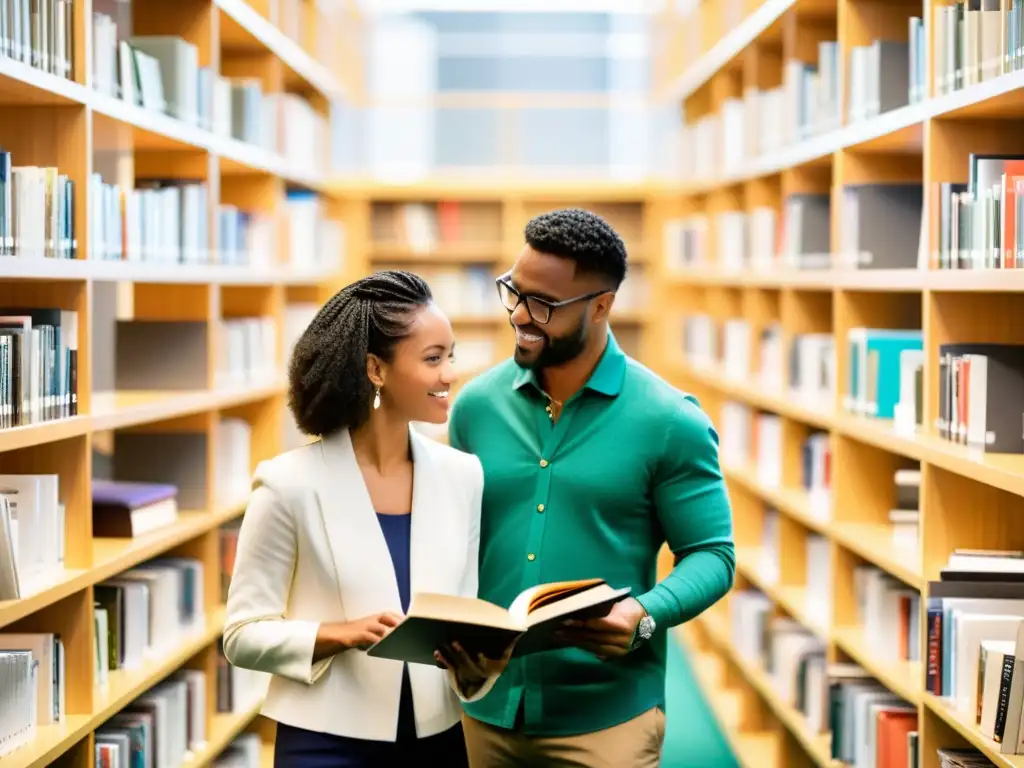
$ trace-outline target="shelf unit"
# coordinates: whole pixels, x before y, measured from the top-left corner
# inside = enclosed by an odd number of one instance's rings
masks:
[[[660,18],[664,52],[657,64],[658,96],[682,104],[688,129],[754,90],[785,87],[787,61],[816,62],[821,40],[837,42],[839,62],[838,104],[844,116],[852,95],[845,79],[851,49],[878,38],[907,41],[909,17],[923,18],[925,88],[920,100],[856,122],[846,118],[831,127],[681,181],[663,193],[655,219],[662,222],[707,215],[704,260],[676,267],[675,242],[665,227],[655,248],[663,257],[655,306],[662,307],[661,342],[649,363],[682,388],[695,393],[720,429],[732,402],[781,418],[781,483],[765,480],[755,458],[735,460],[723,438],[723,467],[734,506],[738,567],[734,592],[678,633],[704,671],[699,677],[744,767],[840,764],[831,758],[830,733],[817,733],[761,666],[740,651],[732,634],[731,613],[737,593],[753,587],[768,597],[772,614],[794,620],[824,641],[828,662],[852,661],[918,709],[920,766],[938,768],[937,749],[972,745],[998,766],[1024,766],[1024,756],[1006,755],[967,718],[927,691],[921,662],[887,661],[867,643],[855,603],[854,568],[872,564],[921,594],[921,627],[925,637],[924,597],[954,548],[1014,549],[1024,545],[1024,456],[978,452],[939,437],[933,426],[939,411],[938,347],[951,342],[1023,342],[1016,318],[1024,311],[1024,282],[1020,269],[937,270],[930,263],[938,221],[927,196],[917,269],[797,269],[773,263],[762,269],[726,266],[716,259],[715,215],[764,207],[780,211],[790,194],[817,193],[831,197],[831,252],[841,251],[842,188],[848,184],[901,181],[923,185],[926,194],[940,182],[967,182],[970,153],[1020,153],[1024,71],[1006,71],[948,94],[936,90],[936,10],[947,1],[881,2],[855,0],[725,0],[695,3],[692,15]],[[785,362],[798,334],[833,334],[836,352],[835,394],[820,402],[756,378],[729,375],[721,358],[703,362],[684,353],[683,322],[694,315],[708,315],[719,330],[728,319],[744,319],[749,325],[754,371],[758,333],[778,324]],[[853,415],[843,408],[843,392],[850,373],[846,347],[848,330],[859,327],[922,330],[924,347],[922,428],[900,429],[891,421]],[[919,538],[912,549],[895,547],[887,516],[893,504],[893,472],[919,464],[921,472]],[[830,504],[824,505],[801,485],[804,440],[816,429],[826,432],[831,456]],[[809,599],[805,543],[814,535],[825,537],[831,562],[830,613],[821,615]],[[778,511],[777,573],[764,571],[762,532],[771,509]]]
[[[351,179],[332,185],[331,192],[347,205],[346,231],[349,235],[349,260],[366,271],[388,268],[410,269],[429,281],[439,306],[450,316],[458,341],[456,358],[460,376],[456,389],[478,372],[509,355],[515,339],[497,297],[494,279],[510,269],[523,246],[523,230],[530,217],[553,208],[580,206],[606,216],[626,241],[631,272],[612,317],[612,326],[622,344],[636,356],[651,355],[653,321],[648,311],[652,277],[649,237],[654,228],[652,217],[658,195],[645,185],[608,182],[577,183],[533,181],[513,177],[482,182],[438,179],[401,185]]]
[[[271,765],[273,725],[258,717],[258,705],[221,713],[217,695],[217,649],[224,622],[221,529],[242,517],[248,478],[242,478],[243,495],[227,496],[219,480],[236,460],[254,464],[283,450],[290,439],[283,372],[290,345],[288,315],[295,307],[314,307],[362,269],[346,259],[348,203],[330,195],[331,178],[292,161],[284,143],[257,145],[100,92],[96,82],[94,13],[129,14],[121,34],[178,36],[196,47],[199,65],[227,77],[257,81],[265,95],[289,94],[301,98],[320,119],[329,121],[331,104],[361,98],[358,46],[337,43],[359,41],[361,23],[355,3],[345,0],[331,8],[305,0],[193,0],[134,0],[129,4],[74,0],[68,26],[74,61],[69,79],[0,56],[0,99],[8,119],[0,121],[0,144],[15,166],[54,166],[75,185],[72,219],[77,248],[74,259],[0,255],[0,307],[56,308],[77,313],[77,415],[0,429],[0,473],[57,475],[64,512],[64,568],[16,600],[0,601],[0,632],[54,632],[62,637],[66,663],[66,710],[59,724],[38,726],[32,740],[0,758],[5,767],[95,764],[95,731],[111,716],[182,667],[206,672],[206,743],[189,758],[188,765],[208,766],[245,730],[261,734],[263,765]],[[110,670],[105,686],[97,680],[93,590],[99,583],[163,555],[195,558],[203,562],[204,623],[177,647],[130,669]],[[138,262],[104,258],[95,248],[103,217],[89,183],[95,174],[130,191],[139,179],[157,178],[204,183],[208,194],[198,214],[208,233],[199,247],[215,252],[208,263],[168,263],[150,255]],[[90,486],[117,458],[121,441],[156,435],[151,457],[155,467],[165,459],[156,443],[190,434],[206,445],[188,493],[192,501],[172,525],[129,539],[93,535]],[[165,341],[161,352],[192,371],[168,385],[118,356],[118,341],[170,323],[191,327],[190,342]],[[269,259],[248,265],[225,261],[218,206],[229,206],[270,221]],[[316,196],[319,221],[331,223],[339,236],[314,264],[296,249],[289,198],[294,190]],[[225,368],[226,324],[255,318],[273,330],[260,369]],[[247,441],[230,457],[220,451],[221,427],[227,421],[246,425]]]

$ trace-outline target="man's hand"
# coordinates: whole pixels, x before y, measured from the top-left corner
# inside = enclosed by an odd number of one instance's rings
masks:
[[[459,643],[455,642],[434,651],[434,656],[438,663],[447,669],[454,671],[463,693],[470,696],[492,676],[502,674],[507,666],[515,647],[515,642],[510,644],[499,659],[491,659],[480,653],[469,653]]]
[[[614,604],[607,616],[584,621],[566,620],[555,636],[568,645],[576,646],[592,653],[600,658],[619,657],[627,654],[636,628],[646,612],[642,605],[634,598],[627,598]]]

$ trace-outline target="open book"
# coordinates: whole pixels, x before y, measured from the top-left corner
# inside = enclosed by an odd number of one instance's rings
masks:
[[[500,658],[512,642],[518,638],[513,656],[519,656],[560,647],[553,633],[564,620],[602,617],[608,614],[614,603],[629,595],[630,587],[614,589],[602,579],[546,583],[521,592],[507,610],[481,599],[431,593],[418,593],[413,596],[406,616],[400,624],[367,651],[370,656],[435,665],[434,651],[447,644],[458,642],[469,652],[480,652],[491,658]]]

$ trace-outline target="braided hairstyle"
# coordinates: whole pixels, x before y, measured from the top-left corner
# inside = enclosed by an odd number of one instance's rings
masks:
[[[344,429],[356,429],[369,418],[374,388],[366,373],[368,355],[372,353],[385,361],[390,361],[397,343],[407,335],[414,313],[432,301],[431,289],[421,277],[407,271],[387,270],[374,273],[343,288],[324,304],[295,345],[289,367],[289,387],[288,404],[299,429],[311,436],[326,436]]]

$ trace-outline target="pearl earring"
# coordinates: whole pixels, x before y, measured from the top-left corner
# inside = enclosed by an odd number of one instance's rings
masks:
[[[373,410],[379,409],[381,403],[380,394],[380,389],[378,386],[375,390],[375,394],[373,402]]]

